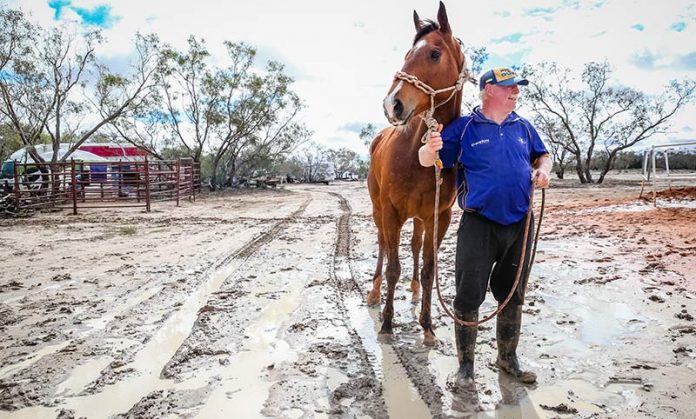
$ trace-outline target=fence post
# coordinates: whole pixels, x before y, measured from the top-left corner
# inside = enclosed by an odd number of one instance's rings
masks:
[[[148,159],[146,154],[145,159],[145,167],[144,171],[145,181],[146,205],[146,212],[150,212],[151,208],[150,186],[149,171],[149,164]]]
[[[196,167],[198,166],[197,162],[193,159],[192,158],[191,167],[191,190],[193,200],[195,203],[195,190],[198,185],[197,178],[198,178],[197,173]]]
[[[117,187],[117,191],[118,197],[120,200],[122,193],[122,187],[123,177],[122,170],[121,159],[119,159],[118,164]]]
[[[19,177],[17,167],[18,161],[15,159],[14,161],[13,159],[14,189],[15,193],[18,207],[20,206],[20,201],[21,197],[20,188]]]
[[[75,172],[76,168],[75,166],[75,162],[73,158],[71,158],[71,190],[73,205],[73,215],[77,215],[77,205],[76,184],[76,177]]]
[[[181,165],[180,163],[181,159],[177,157],[176,164],[176,188],[175,186],[176,194],[176,206],[179,207],[180,205],[180,173]]]

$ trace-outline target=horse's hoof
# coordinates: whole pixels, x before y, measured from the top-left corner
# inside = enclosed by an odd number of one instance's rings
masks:
[[[375,295],[371,292],[369,292],[367,297],[366,302],[368,306],[376,306],[380,304],[380,297],[379,295]]]
[[[392,333],[392,327],[391,325],[387,325],[384,323],[383,323],[380,330],[379,334],[382,335],[391,335]]]
[[[423,345],[432,347],[437,345],[438,341],[437,337],[434,334],[430,333],[426,333],[423,340]]]

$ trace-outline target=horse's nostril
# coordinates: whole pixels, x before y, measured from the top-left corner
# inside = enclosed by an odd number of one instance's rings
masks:
[[[394,104],[394,114],[397,118],[401,118],[404,110],[403,103],[398,99],[394,99],[393,106]]]

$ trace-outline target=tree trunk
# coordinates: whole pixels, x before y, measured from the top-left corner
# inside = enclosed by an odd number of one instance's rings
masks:
[[[587,179],[586,179],[584,171],[583,172],[582,159],[580,153],[575,153],[576,165],[576,172],[581,183],[584,184],[588,183]]]
[[[213,192],[214,191],[218,189],[217,180],[217,171],[220,161],[220,157],[216,156],[213,161],[212,166],[210,181],[210,188]]]
[[[617,155],[616,151],[613,153],[609,153],[605,164],[601,171],[600,175],[597,181],[597,184],[601,184],[603,181],[606,175],[612,168]]]
[[[236,171],[237,169],[236,164],[234,160],[230,160],[229,163],[228,176],[230,177],[232,186],[236,185],[235,184]],[[240,186],[242,185],[237,185]]]

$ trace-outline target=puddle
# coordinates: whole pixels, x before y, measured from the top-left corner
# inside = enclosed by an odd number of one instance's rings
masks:
[[[639,202],[631,204],[617,205],[612,205],[603,207],[583,209],[582,213],[613,213],[638,212],[654,210],[655,208],[651,200],[650,202]],[[692,209],[696,208],[696,200],[667,200],[658,198],[657,203],[657,208],[685,208]]]
[[[30,357],[23,361],[7,366],[0,370],[0,379],[4,379],[23,369],[30,367],[45,356],[59,351],[67,346],[70,342],[71,341],[65,342],[56,345],[47,346],[33,353]]]
[[[157,286],[151,288],[132,298],[128,298],[124,304],[101,317],[84,321],[83,324],[88,328],[81,333],[83,337],[96,330],[103,329],[118,315],[126,312],[130,310],[160,292],[164,288],[161,286]]]
[[[9,413],[7,412],[0,412],[0,418],[4,418],[6,417],[14,419],[55,419],[57,416],[60,409],[52,408],[48,408],[40,406],[36,406],[23,409]]]
[[[636,313],[626,304],[617,302],[611,299],[605,300],[596,295],[574,295],[571,299],[554,297],[546,294],[544,297],[548,306],[573,319],[578,319],[576,324],[579,334],[578,339],[587,345],[610,345],[619,337],[631,332],[628,325],[629,321],[636,319],[641,320],[642,316]]]
[[[368,308],[362,299],[357,297],[348,297],[345,301],[345,305],[351,325],[357,332],[367,353],[372,367],[378,380],[382,382],[384,400],[390,417],[396,418],[417,417],[430,417],[431,413],[411,381],[390,344],[378,342],[378,333],[381,327],[380,312],[381,308]],[[346,265],[343,261],[337,260],[337,274],[346,272],[345,266],[338,270],[339,265]],[[398,302],[395,302],[395,313],[404,311],[396,307]]]
[[[56,395],[63,395],[63,393],[68,393],[64,395],[72,395],[80,392],[89,384],[99,378],[101,370],[107,366],[114,358],[109,357],[96,357],[98,358],[91,359],[86,363],[78,366],[74,368],[69,377],[56,388]]]
[[[136,356],[134,362],[128,365],[136,370],[139,375],[125,379],[107,387],[97,394],[66,399],[65,408],[74,409],[76,417],[83,416],[91,418],[107,418],[113,415],[127,411],[144,396],[154,391],[174,387],[174,380],[160,379],[160,373],[163,367],[176,351],[188,335],[198,315],[198,311],[206,302],[210,294],[218,290],[223,282],[238,269],[239,263],[234,261],[221,270],[211,275],[207,281],[192,295],[186,300],[181,309],[169,317],[148,343]],[[144,301],[152,291],[141,294],[138,298]]]
[[[30,297],[43,292],[51,290],[56,290],[75,284],[77,280],[71,280],[61,283],[53,284],[39,288],[40,289],[34,291],[21,293],[21,295],[4,300],[0,300],[0,303],[11,304],[25,298],[30,299]]]
[[[603,389],[583,380],[578,380],[573,379],[554,382],[553,385],[544,386],[528,391],[528,398],[533,405],[557,406],[563,403],[567,405],[575,408],[584,416],[595,414],[606,414],[607,412],[599,408],[600,405],[609,406],[619,406],[625,403],[626,401],[622,394],[626,390],[626,386],[620,385],[611,386]],[[540,410],[550,416],[552,416],[552,411]]]
[[[297,359],[297,353],[279,335],[279,328],[283,326],[284,322],[302,301],[301,295],[305,282],[290,278],[279,299],[270,302],[259,299],[259,304],[267,304],[256,321],[244,332],[249,338],[245,343],[244,349],[239,351],[224,368],[214,372],[221,377],[221,385],[214,390],[197,416],[202,418],[215,417],[224,417],[226,412],[234,412],[236,417],[258,417],[263,408],[273,381],[259,379],[270,365],[293,361]],[[264,288],[259,286],[253,292],[264,293]],[[275,286],[273,290],[278,290]]]

